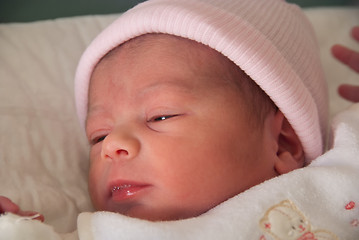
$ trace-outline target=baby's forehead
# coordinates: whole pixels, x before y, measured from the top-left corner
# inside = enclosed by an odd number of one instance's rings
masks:
[[[179,58],[181,58],[195,68],[207,66],[211,69],[216,69],[220,68],[225,69],[226,72],[231,72],[236,74],[242,71],[237,65],[221,53],[201,43],[185,38],[169,34],[155,33],[151,33],[138,36],[127,41],[113,49],[103,57],[101,61],[108,59],[125,51],[128,54],[132,54],[136,56],[147,54],[153,54],[152,50],[159,51],[165,51]],[[156,61],[155,56],[152,61]]]
[[[189,75],[194,82],[199,83],[202,78],[206,83],[207,87],[218,87],[234,83],[238,85],[237,81],[239,81],[246,76],[239,67],[226,57],[212,48],[198,42],[180,37],[164,34],[146,34],[132,39],[115,48],[111,51],[97,64],[90,80],[89,95],[90,97],[95,90],[96,93],[96,88],[94,82],[105,73],[109,73],[121,68],[126,69],[129,71],[140,68],[148,70],[147,74],[154,74],[154,72],[161,72],[160,77],[168,79],[175,79],[179,81],[187,79]],[[148,77],[140,77],[145,83]],[[120,76],[118,81],[124,80]]]
[[[190,72],[194,75],[202,78],[206,78],[207,84],[213,87],[218,87],[229,84],[235,87],[243,88],[239,81],[248,80],[252,81],[243,70],[228,58],[221,53],[199,42],[181,37],[167,34],[151,34],[142,35],[133,38],[118,46],[105,55],[97,65],[93,72],[90,80],[89,95],[91,95],[94,76],[104,73],[98,70],[109,64],[118,68],[123,64],[127,66],[132,64],[144,69],[148,65],[155,66],[150,68],[149,72],[160,71],[164,68],[174,68],[180,71],[175,73],[186,74]],[[155,63],[163,63],[160,66]],[[146,61],[141,61],[145,57]],[[178,81],[182,78],[178,77]]]

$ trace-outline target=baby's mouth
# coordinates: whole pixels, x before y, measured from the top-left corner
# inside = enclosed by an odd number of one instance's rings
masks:
[[[131,194],[131,191],[130,190],[132,186],[131,184],[123,184],[125,185],[115,186],[112,188],[112,193],[119,191],[124,191],[129,193],[127,194]]]
[[[132,198],[140,194],[144,190],[150,186],[146,184],[128,183],[122,183],[118,184],[112,185],[110,189],[111,193],[111,197],[113,201],[117,202],[121,202]]]

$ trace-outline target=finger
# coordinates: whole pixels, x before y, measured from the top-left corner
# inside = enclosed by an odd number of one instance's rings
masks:
[[[33,220],[40,220],[38,221],[44,222],[44,217],[43,215],[33,211],[22,211],[20,210],[17,214],[21,216],[30,217],[34,217]]]
[[[19,206],[14,203],[8,198],[1,196],[0,197],[0,214],[7,212],[15,213],[15,214],[19,212]]]
[[[337,44],[338,45],[334,45],[331,49],[333,56],[343,63],[350,67],[351,68],[355,71],[359,73],[359,53],[345,47]]]
[[[359,86],[356,86],[344,84],[340,86],[339,85],[338,91],[340,95],[341,96],[345,99],[350,101],[353,102],[359,102]]]
[[[356,39],[358,42],[359,40],[359,26],[355,26],[357,27],[353,27],[351,31],[351,34],[355,40]]]

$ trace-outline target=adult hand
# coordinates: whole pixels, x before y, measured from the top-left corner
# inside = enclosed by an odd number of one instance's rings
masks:
[[[337,44],[333,46],[331,50],[334,57],[352,69],[358,73],[359,73],[359,52],[357,52],[344,46]],[[343,98],[353,102],[359,102],[359,86],[344,84],[339,86],[338,91],[339,93]],[[354,39],[359,42],[359,26],[357,26],[352,29],[351,34]]]
[[[36,220],[40,220],[42,223],[44,220],[44,216],[33,211],[22,211],[17,204],[13,203],[10,199],[3,196],[0,196],[0,214],[4,214],[4,213],[8,212],[21,216],[32,217],[30,216],[40,215],[32,219]]]

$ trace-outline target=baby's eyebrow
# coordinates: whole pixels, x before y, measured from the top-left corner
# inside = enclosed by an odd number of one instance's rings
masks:
[[[104,112],[104,108],[102,106],[98,105],[90,105],[88,109],[87,114],[85,125],[86,127],[88,124],[88,120],[92,118],[93,118],[93,116],[99,115]]]
[[[187,93],[191,91],[193,88],[194,87],[189,84],[187,84],[182,81],[178,80],[179,81],[170,80],[166,81],[162,81],[156,82],[152,84],[147,85],[139,90],[137,94],[139,97],[143,97],[148,94],[154,91],[156,91],[164,89],[174,89],[183,92]]]
[[[167,91],[171,89],[184,94],[187,94],[186,97],[189,98],[188,94],[189,95],[191,91],[191,90],[195,87],[190,84],[187,84],[180,80],[167,80],[163,81],[158,81],[151,84],[149,84],[141,88],[137,91],[133,97],[137,100],[144,101],[146,101],[149,94],[157,94],[159,90],[160,91]],[[104,106],[100,104],[89,104],[85,125],[86,126],[88,126],[89,119],[92,123],[92,119],[97,117],[95,116],[101,116],[106,113]]]

